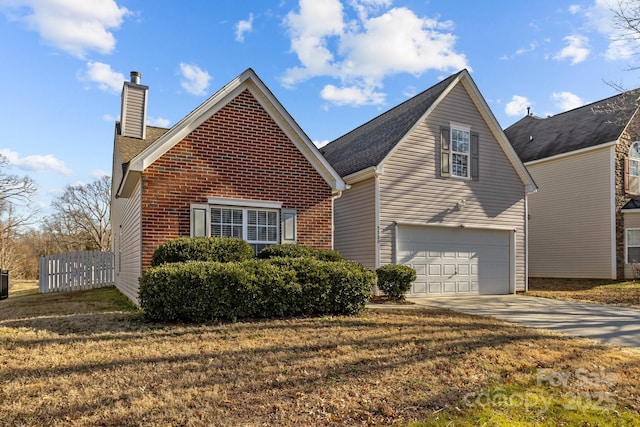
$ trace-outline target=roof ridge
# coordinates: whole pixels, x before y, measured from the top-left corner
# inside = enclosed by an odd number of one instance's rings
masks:
[[[338,137],[323,147],[322,148],[322,153],[327,148],[328,148],[334,143],[352,134],[360,129],[367,126],[373,122],[378,120],[396,111],[400,108],[404,106],[409,102],[419,97],[425,93],[432,90],[441,85],[454,79],[464,71],[464,69],[453,74],[431,86],[425,89],[419,93],[407,99],[391,108],[363,123],[355,128],[344,134]]]
[[[540,118],[544,120],[559,116],[589,107],[592,107],[597,104],[605,103],[615,98],[616,98],[631,94],[633,92],[640,91],[640,87],[635,89],[632,89],[627,91],[616,94],[600,100],[591,102],[587,104],[565,111],[561,112],[545,118]]]

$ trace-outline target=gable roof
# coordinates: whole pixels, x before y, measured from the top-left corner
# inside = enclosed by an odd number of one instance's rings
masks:
[[[247,69],[241,74],[213,95],[172,127],[163,133],[158,127],[145,141],[135,140],[131,148],[120,148],[121,160],[124,164],[127,157],[122,154],[130,154],[129,164],[118,190],[117,196],[127,196],[129,191],[133,189],[142,172],[149,166],[182,140],[194,130],[237,96],[245,90],[249,90],[262,106],[270,115],[297,148],[334,191],[341,191],[347,189],[346,185],[340,176],[331,165],[320,153],[318,149],[252,69]],[[125,138],[121,137],[120,142],[124,142]]]
[[[451,76],[428,89],[393,108],[324,146],[320,151],[343,177],[367,168],[378,165],[423,116],[451,83],[462,71]]]
[[[373,168],[380,173],[386,160],[400,143],[411,134],[414,128],[428,116],[458,83],[462,84],[490,129],[529,192],[534,192],[537,188],[532,178],[509,143],[502,130],[467,70],[463,69],[424,91],[335,140],[321,149],[321,151],[342,177],[348,177],[362,171]]]
[[[547,118],[546,119],[528,115],[504,130],[505,134],[523,162],[529,162],[600,145],[617,141],[637,109],[640,89],[636,89]]]

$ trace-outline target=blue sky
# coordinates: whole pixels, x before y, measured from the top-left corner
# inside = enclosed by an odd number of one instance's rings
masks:
[[[248,67],[253,68],[312,140],[321,146],[463,68],[467,67],[500,124],[505,128],[523,116],[528,106],[538,117],[554,114],[616,94],[607,81],[632,89],[639,85],[638,72],[628,70],[636,64],[632,53],[636,47],[617,41],[610,6],[617,0],[558,0],[469,2],[460,0],[278,0],[155,1],[129,0],[0,0],[0,122],[3,132],[0,150],[12,163],[12,173],[32,176],[40,189],[32,204],[46,214],[50,201],[70,185],[89,182],[111,171],[114,123],[119,117],[121,84],[133,69],[142,73],[141,83],[149,86],[148,122],[156,126],[170,127]]]

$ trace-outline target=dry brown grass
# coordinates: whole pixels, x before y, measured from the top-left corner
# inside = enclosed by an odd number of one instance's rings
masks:
[[[526,295],[541,297],[571,300],[576,301],[640,308],[640,282],[634,281],[618,281],[603,279],[551,279],[531,278],[529,281],[529,290]]]
[[[535,423],[554,425],[565,413],[550,412],[513,405],[503,408],[489,407],[491,414],[464,405],[464,397],[506,387],[514,393],[533,388],[541,395],[584,393],[585,384],[575,381],[575,372],[605,373],[619,379],[609,384],[595,383],[616,398],[616,411],[608,411],[606,420],[640,423],[640,358],[638,353],[497,321],[443,310],[409,309],[375,309],[353,317],[333,317],[213,324],[199,326],[146,324],[137,313],[113,288],[76,293],[14,296],[0,302],[0,425],[106,426],[207,425],[375,425],[421,421],[428,425],[508,425],[525,415]],[[559,375],[569,374],[571,380],[561,386],[536,385],[536,373],[541,367]],[[506,424],[485,420],[484,416],[507,418]],[[579,417],[591,415],[577,411]]]

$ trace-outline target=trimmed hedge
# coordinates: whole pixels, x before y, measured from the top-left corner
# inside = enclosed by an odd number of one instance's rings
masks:
[[[151,266],[157,266],[168,263],[195,261],[235,262],[253,259],[254,253],[252,246],[244,240],[237,238],[205,237],[198,237],[194,238],[186,237],[181,237],[170,240],[164,243],[157,248],[152,257]]]
[[[258,253],[258,259],[268,259],[284,257],[287,258],[311,257],[323,261],[341,261],[346,260],[338,251],[326,249],[319,249],[315,250],[303,245],[293,244],[274,244],[265,248]]]
[[[377,277],[377,287],[393,300],[402,300],[404,296],[411,288],[411,284],[416,278],[416,273],[414,269],[409,266],[390,264],[379,267],[376,271]]]
[[[202,322],[216,319],[231,320],[242,318],[265,318],[333,314],[353,314],[363,309],[370,296],[372,287],[375,282],[375,274],[358,264],[348,261],[329,262],[306,257],[302,258],[275,258],[271,260],[256,260],[226,263],[212,262],[194,262],[166,264],[149,269],[140,279],[139,301],[146,318],[153,321]]]
[[[301,257],[309,257],[312,253],[312,249],[308,247],[303,245],[293,244],[275,244],[267,247],[261,250],[257,255],[258,259],[267,259],[283,257],[292,257],[296,258]]]

